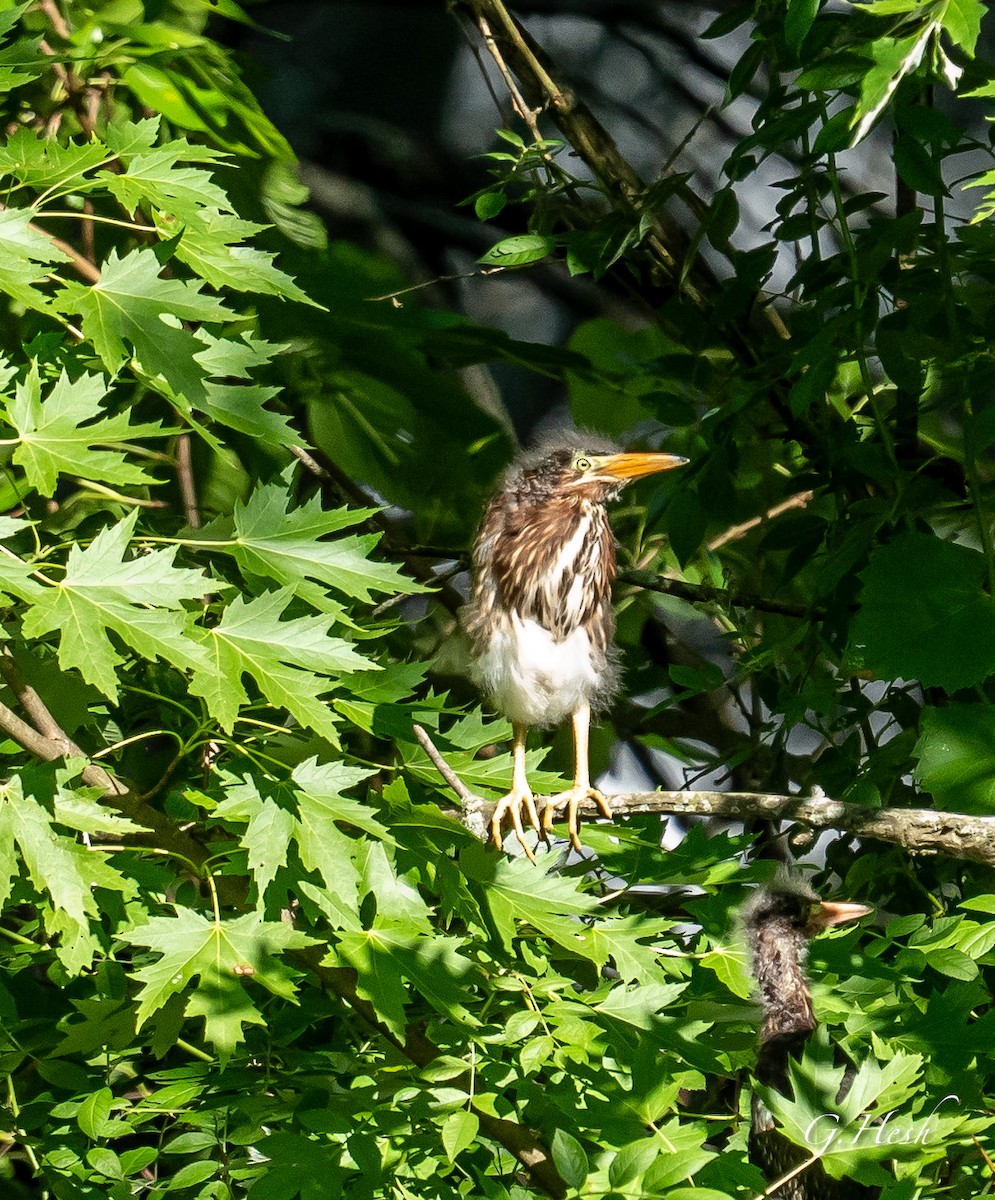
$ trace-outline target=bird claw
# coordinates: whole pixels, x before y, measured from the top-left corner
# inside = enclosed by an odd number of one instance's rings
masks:
[[[579,806],[588,799],[593,800],[604,818],[611,820],[613,815],[605,796],[597,789],[589,786],[577,785],[572,788],[548,799],[543,815],[543,835],[547,840],[554,822],[556,809],[565,806],[567,810],[567,826],[571,844],[575,850],[581,851],[582,847],[579,836],[578,823],[578,814]]]
[[[534,831],[545,841],[546,835],[541,825],[532,791],[528,788],[513,790],[499,800],[494,810],[491,821],[491,833],[494,844],[499,851],[505,849],[501,829],[504,818],[510,814],[511,823],[516,837],[528,859],[534,863],[535,857],[525,838],[525,832],[522,821],[521,812],[524,806]]]

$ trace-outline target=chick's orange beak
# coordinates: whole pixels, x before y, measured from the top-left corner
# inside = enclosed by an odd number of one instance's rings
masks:
[[[599,474],[624,482],[628,482],[649,475],[685,465],[689,460],[680,456],[664,453],[622,453],[600,457],[595,461]]]
[[[818,931],[857,920],[872,913],[872,908],[862,904],[845,902],[821,902],[817,906],[812,919],[812,926]]]

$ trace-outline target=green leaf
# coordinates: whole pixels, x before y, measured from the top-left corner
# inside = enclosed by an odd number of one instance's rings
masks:
[[[231,211],[230,202],[224,191],[213,182],[211,172],[195,166],[178,166],[178,163],[216,161],[226,156],[205,146],[193,147],[183,138],[158,146],[139,149],[133,154],[129,152],[133,146],[137,148],[138,138],[126,144],[123,139],[119,141],[118,157],[126,163],[125,170],[100,172],[98,178],[110,193],[116,197],[127,211],[134,211],[145,203],[165,212],[181,217],[195,217],[206,207]],[[151,122],[143,122],[142,141],[147,133],[149,124],[158,124],[156,119]],[[108,144],[114,144],[114,136],[108,136]]]
[[[941,24],[955,45],[970,57],[974,57],[982,20],[987,10],[983,0],[947,0],[939,6]]]
[[[686,990],[687,983],[649,983],[634,987],[614,986],[607,998],[595,1006],[599,1013],[637,1028],[649,1031],[659,1027],[662,1013]]]
[[[24,635],[34,638],[55,632],[59,637],[59,663],[64,670],[78,669],[84,679],[112,699],[118,696],[117,668],[124,660],[110,640],[111,631],[148,660],[159,657],[181,669],[207,671],[209,663],[204,649],[187,634],[187,615],[179,610],[184,599],[201,599],[211,586],[201,571],[174,568],[175,546],[125,560],[125,555],[139,514],[135,511],[116,525],[101,532],[85,550],[78,545],[71,546],[64,578],[42,591],[24,617]]]
[[[60,946],[60,955],[71,970],[78,971],[89,964],[98,947],[90,937],[88,919],[99,913],[92,889],[99,886],[131,895],[132,887],[119,873],[95,853],[58,834],[48,811],[34,796],[25,793],[19,775],[13,775],[7,784],[0,786],[0,904],[5,904],[11,894],[12,884],[20,870],[18,855],[33,886],[41,896],[51,898],[52,910],[45,922],[51,932],[64,935],[67,944]]]
[[[607,959],[607,949],[600,940],[596,943],[583,925],[569,918],[587,914],[596,907],[594,901],[579,890],[576,882],[553,873],[556,856],[550,855],[534,864],[523,858],[509,859],[484,846],[473,845],[460,854],[460,865],[467,878],[481,885],[481,903],[486,906],[504,946],[510,947],[512,939],[518,935],[520,923],[529,925],[571,952],[603,964]]]
[[[918,532],[902,534],[874,552],[869,566],[860,575],[863,582],[859,611],[851,627],[851,638],[865,665],[881,678],[917,679],[925,686],[940,686],[951,692],[980,682],[995,671],[995,606],[982,587],[986,567],[982,555],[975,550]]]
[[[156,224],[161,236],[168,238],[181,234],[175,252],[176,258],[188,265],[195,273],[215,287],[275,296],[322,308],[294,283],[293,279],[275,266],[275,256],[241,243],[267,227],[240,218],[215,208],[198,208],[186,214],[182,224],[171,218],[157,217]]]
[[[262,1024],[264,1019],[250,998],[248,980],[285,999],[294,999],[293,974],[277,957],[286,949],[304,949],[314,941],[283,922],[266,922],[257,913],[248,913],[232,920],[212,921],[193,910],[183,908],[173,916],[153,917],[133,931],[119,935],[129,944],[147,947],[160,957],[135,971],[134,978],[143,984],[136,1015],[139,1028],[172,996],[185,991],[194,979],[199,980],[192,991],[186,1011],[206,1018],[206,1036],[226,1054],[241,1040],[244,1024]]]
[[[551,1151],[554,1163],[557,1169],[567,1186],[579,1191],[585,1185],[590,1169],[586,1153],[578,1140],[561,1128],[556,1128],[551,1143]]]
[[[106,147],[96,139],[81,143],[69,142],[61,144],[53,138],[47,138],[24,126],[19,126],[0,148],[0,171],[19,182],[40,190],[58,192],[89,190],[96,185],[85,177],[90,171],[106,162],[111,157]]]
[[[441,1135],[444,1148],[450,1162],[454,1162],[460,1153],[474,1143],[479,1131],[479,1119],[474,1113],[464,1110],[449,1114],[444,1123]]]
[[[77,1123],[84,1134],[93,1141],[105,1136],[104,1127],[110,1116],[113,1095],[109,1088],[104,1087],[95,1091],[85,1098],[77,1114]]]
[[[366,805],[343,794],[346,789],[354,787],[374,773],[371,769],[350,766],[340,762],[319,764],[316,758],[311,758],[294,769],[291,776],[300,790],[295,793],[300,821],[315,830],[329,822],[340,822],[362,830],[376,838],[392,842],[391,834],[374,816]]]
[[[265,897],[266,890],[280,868],[286,865],[288,850],[296,823],[292,813],[269,796],[262,795],[252,780],[227,787],[225,798],[214,808],[214,817],[219,820],[239,820],[247,822],[240,840],[246,851],[249,868],[252,872],[261,905]]]
[[[854,146],[863,139],[879,118],[904,77],[919,68],[933,32],[934,24],[930,20],[914,35],[902,38],[885,37],[872,43],[873,64],[861,81],[860,97],[854,113],[855,129],[852,142]]]
[[[60,787],[55,796],[53,810],[53,818],[59,825],[90,835],[101,835],[119,838],[129,834],[144,832],[144,827],[125,816],[101,804],[81,790],[72,791]]]
[[[915,774],[920,785],[933,796],[938,806],[946,810],[987,815],[995,812],[995,706],[979,703],[968,705],[954,704],[944,708],[924,707],[921,720],[921,734],[913,752],[918,762]]]
[[[951,947],[937,949],[932,947],[929,951],[927,961],[930,967],[948,977],[964,981],[970,981],[978,977],[979,969],[975,961],[964,952]]]
[[[194,357],[201,348],[193,334],[184,327],[184,322],[232,320],[236,314],[219,300],[201,294],[202,284],[160,277],[161,265],[152,250],[135,250],[121,257],[114,248],[103,266],[100,281],[89,286],[75,282],[65,283],[53,302],[58,312],[80,315],[83,335],[90,340],[108,372],[116,372],[132,352],[149,378],[163,377],[173,392],[183,396],[195,407],[202,403],[204,394],[204,373]]]
[[[138,466],[127,461],[123,451],[93,447],[169,433],[158,424],[130,425],[128,413],[106,416],[100,404],[107,393],[102,376],[85,374],[72,383],[64,371],[43,400],[37,364],[33,364],[24,382],[17,386],[15,398],[6,400],[4,418],[18,433],[19,443],[14,453],[14,461],[23,468],[29,482],[43,496],[54,496],[60,474],[75,476],[109,485],[150,484],[157,482]]]
[[[893,147],[893,159],[900,176],[907,185],[917,191],[932,196],[949,196],[949,192],[943,179],[940,165],[930,153],[928,146],[924,146],[918,137],[903,133],[895,139]]]
[[[551,235],[523,234],[506,238],[496,244],[477,260],[480,264],[493,266],[518,267],[527,265],[540,261],[553,252],[558,244],[559,239]]]
[[[241,707],[250,701],[240,680],[248,673],[270,705],[287,711],[303,726],[337,743],[337,717],[319,697],[336,685],[339,675],[355,669],[369,668],[371,664],[342,639],[328,635],[332,617],[301,617],[285,621],[280,619],[292,597],[291,588],[265,594],[247,602],[239,595],[226,607],[218,624],[198,632],[206,651],[207,665],[195,674],[190,689],[205,699],[212,714],[226,731],[231,732]]]
[[[493,219],[505,208],[507,201],[507,195],[502,191],[487,191],[478,196],[474,203],[475,214],[480,221],[487,221]]]
[[[658,1145],[665,1146],[669,1152],[658,1155],[647,1169],[643,1182],[644,1193],[651,1195],[666,1194],[669,1200],[677,1193],[664,1190],[694,1177],[705,1165],[716,1157],[716,1153],[705,1144],[708,1139],[707,1130],[701,1122],[680,1122],[675,1119],[661,1124],[655,1131]]]
[[[247,503],[234,506],[235,541],[230,546],[219,546],[232,554],[244,572],[291,587],[321,608],[319,590],[305,586],[308,580],[320,582],[356,599],[369,600],[374,592],[413,594],[427,589],[405,577],[391,564],[371,560],[368,556],[379,540],[378,535],[356,535],[323,542],[321,538],[363,520],[368,514],[361,510],[323,510],[318,496],[291,510],[286,489],[276,483],[257,488]]]
[[[379,1015],[395,1033],[403,1034],[407,1020],[406,1009],[415,996],[422,996],[446,1019],[462,1027],[473,1027],[480,1023],[462,1002],[466,980],[473,973],[473,964],[459,952],[460,940],[420,933],[387,915],[379,915],[371,928],[339,932],[336,949],[338,956],[356,971],[358,992],[373,1005]],[[412,985],[413,993],[409,994],[405,981]]]
[[[0,257],[0,288],[24,306],[45,312],[52,306],[49,297],[35,286],[48,278],[52,264],[71,261],[71,256],[59,247],[39,229],[31,225],[32,212],[9,207],[0,211],[0,243],[3,247],[3,253]]]
[[[643,1175],[661,1151],[661,1144],[654,1138],[644,1138],[629,1144],[618,1151],[609,1167],[609,1181],[612,1187],[618,1189]]]
[[[785,16],[785,40],[787,45],[795,54],[799,53],[802,45],[818,13],[820,0],[788,0]]]
[[[108,1148],[98,1146],[87,1152],[86,1160],[98,1173],[108,1178],[119,1180],[124,1180],[124,1173],[118,1155]]]

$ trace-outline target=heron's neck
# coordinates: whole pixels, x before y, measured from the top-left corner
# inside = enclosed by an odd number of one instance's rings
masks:
[[[761,1081],[778,1087],[786,1077],[788,1056],[799,1052],[816,1025],[811,1000],[809,985],[804,968],[806,940],[802,934],[786,925],[774,923],[757,931],[753,944],[753,965],[759,988],[762,1017],[757,1074]]]

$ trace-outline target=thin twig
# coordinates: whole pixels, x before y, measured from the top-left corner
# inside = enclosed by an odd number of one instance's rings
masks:
[[[489,824],[482,819],[481,814],[484,809],[491,806],[480,796],[470,791],[446,761],[427,732],[421,725],[414,723],[412,727],[416,737],[438,772],[458,796],[461,803],[461,821],[468,830],[481,840],[486,840],[489,835]]]
[[[456,793],[463,804],[481,804],[485,803],[484,799],[470,791],[455,772],[445,760],[424,728],[415,722],[412,727],[415,735],[439,773]]]
[[[631,570],[619,572],[617,578],[619,582],[662,594],[674,596],[692,603],[718,603],[728,607],[741,607],[774,614],[804,619],[819,619],[826,617],[826,610],[819,606],[807,606],[786,601],[781,601],[758,595],[729,590],[702,583],[692,583],[667,577],[644,571]]]
[[[12,710],[0,703],[0,726],[28,751],[47,762],[62,757],[88,759],[87,755],[61,727],[35,689],[27,682],[8,647],[4,647],[0,655],[0,674],[32,722],[33,728],[21,720]],[[98,764],[88,762],[81,774],[86,785],[100,787],[112,796],[125,796],[129,788]]]
[[[539,129],[537,117],[541,109],[529,107],[519,90],[512,73],[504,60],[486,17],[482,14],[478,14],[478,24],[486,47],[504,80],[513,106],[519,116],[528,127],[536,143],[541,143],[543,139]]]
[[[177,478],[187,523],[191,529],[199,529],[202,525],[192,466],[192,454],[189,434],[183,433],[177,438],[175,455]]]
[[[39,0],[39,7],[44,13],[57,36],[65,40],[70,38],[70,30],[56,3],[52,0]]]
[[[503,266],[488,266],[473,271],[454,274],[437,276],[419,283],[381,295],[364,297],[367,302],[373,302],[390,301],[395,308],[403,307],[398,298],[416,291],[443,283],[486,277],[506,271],[510,269]]]
[[[731,527],[708,543],[707,547],[708,551],[714,551],[728,543],[742,538],[755,528],[791,510],[806,507],[814,497],[814,491],[808,490],[794,494],[763,513],[740,524]]]

